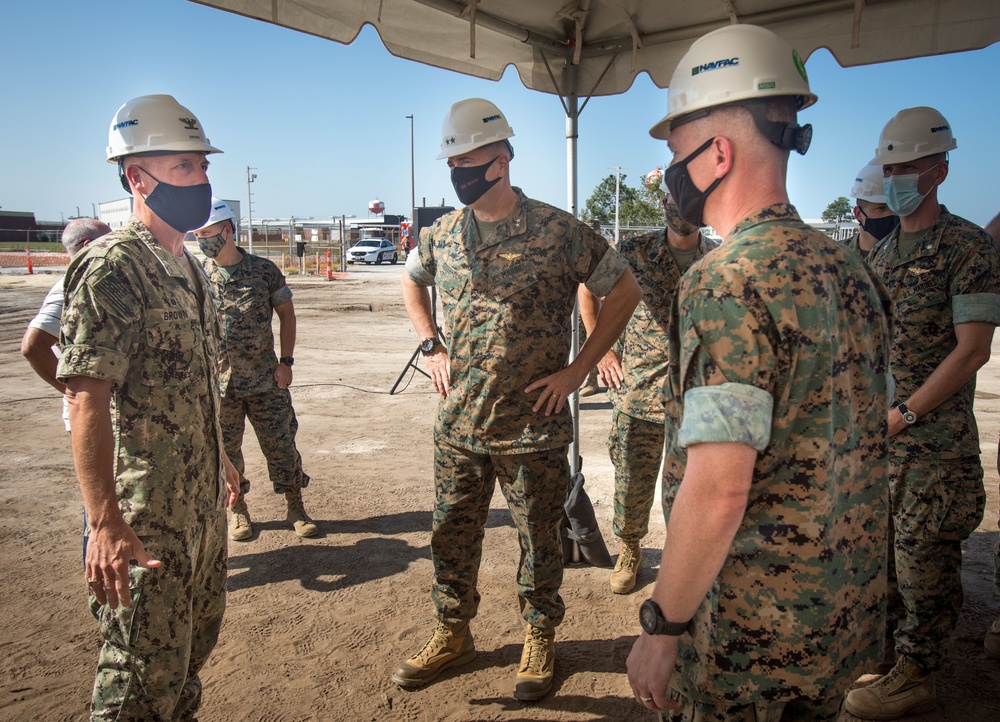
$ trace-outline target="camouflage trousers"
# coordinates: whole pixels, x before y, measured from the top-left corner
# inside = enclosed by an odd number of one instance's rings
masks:
[[[615,485],[613,531],[616,536],[626,541],[638,541],[647,534],[650,515],[664,449],[665,435],[663,423],[647,421],[633,417],[615,410],[612,417],[612,425],[608,440],[609,455],[615,470]]]
[[[242,448],[246,419],[251,422],[266,461],[274,492],[280,494],[288,491],[307,487],[310,477],[303,472],[301,457],[296,447],[295,441],[298,425],[292,404],[290,392],[286,389],[275,389],[268,392],[237,398],[226,396],[221,399],[220,412],[220,421],[226,453],[240,476],[240,488],[244,495],[250,490],[250,483],[244,475],[245,466]]]
[[[145,549],[163,564],[157,569],[148,569],[135,565],[130,568],[131,605],[112,610],[89,596],[91,610],[98,622],[104,642],[99,658],[91,705],[91,720],[114,720],[118,722],[187,722],[193,719],[200,705],[202,689],[199,673],[217,642],[226,602],[227,547],[225,514],[220,511],[205,523],[142,538]]]
[[[673,710],[660,712],[660,717],[663,722],[834,722],[838,718],[843,696],[822,700],[760,701],[750,704],[739,704],[735,705],[721,701],[714,705],[699,704],[680,694],[672,688],[668,688],[668,697],[680,702],[681,706]]]
[[[1000,596],[1000,535],[998,535],[994,548],[994,581],[995,591],[998,596]],[[998,527],[1000,527],[1000,522],[998,522]]]
[[[435,440],[435,500],[431,546],[434,575],[432,594],[439,619],[447,621],[467,620],[476,616],[480,599],[477,585],[485,527],[496,479],[506,500],[519,539],[520,559],[517,579],[519,606],[522,617],[533,626],[548,629],[556,627],[563,620],[565,605],[559,593],[563,575],[563,553],[560,529],[570,477],[566,448],[516,455],[483,455]]]
[[[888,627],[895,625],[895,646],[897,654],[908,656],[924,670],[937,670],[942,664],[951,632],[957,623],[963,600],[961,573],[961,544],[981,522],[985,508],[985,491],[983,485],[983,471],[978,457],[947,460],[902,458],[892,456],[889,468],[890,503],[893,521],[889,529],[888,580]]]
[[[994,581],[995,591],[998,596],[1000,596],[1000,535],[998,535],[994,549]],[[1000,474],[1000,445],[998,445],[997,469]],[[1000,521],[998,521],[998,528],[1000,528]]]

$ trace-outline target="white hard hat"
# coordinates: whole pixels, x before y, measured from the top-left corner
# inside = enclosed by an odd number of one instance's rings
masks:
[[[882,167],[878,165],[866,165],[857,174],[850,195],[854,198],[874,203],[886,203],[884,192]]]
[[[678,64],[668,85],[668,114],[649,130],[651,136],[665,140],[669,137],[671,125],[676,119],[697,111],[734,102],[784,96],[795,96],[799,111],[816,102],[817,96],[810,91],[804,63],[795,50],[784,40],[769,30],[758,26],[739,24],[717,29],[696,40]]]
[[[213,196],[212,199],[211,213],[205,224],[200,228],[195,230],[201,230],[208,227],[225,220],[233,221],[235,217],[232,211],[224,200]]]
[[[490,101],[479,98],[470,98],[453,104],[448,115],[443,122],[442,129],[441,152],[436,159],[444,159],[463,154],[486,145],[513,137],[514,133],[502,112]]]
[[[114,163],[129,155],[153,152],[191,152],[214,153],[223,152],[210,145],[198,120],[191,111],[181,105],[171,95],[148,95],[135,98],[122,105],[113,118],[109,131],[109,145],[107,149],[107,161]]]
[[[904,163],[934,154],[951,151],[957,147],[957,142],[952,133],[950,125],[941,113],[933,108],[921,106],[899,111],[884,127],[881,133],[875,157],[870,162],[876,165],[887,165],[897,163]]]

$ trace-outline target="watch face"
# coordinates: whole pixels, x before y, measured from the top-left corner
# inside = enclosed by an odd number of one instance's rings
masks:
[[[428,353],[432,352],[434,348],[436,343],[434,339],[427,339],[423,341],[422,340],[420,348],[424,353]]]
[[[643,629],[648,633],[652,633],[656,626],[657,618],[655,609],[647,602],[640,607],[640,622]]]

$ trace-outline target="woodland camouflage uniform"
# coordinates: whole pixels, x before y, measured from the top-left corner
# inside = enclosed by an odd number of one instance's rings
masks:
[[[273,309],[292,299],[292,293],[279,269],[269,259],[249,254],[238,248],[243,260],[231,272],[211,258],[205,260],[205,268],[215,290],[224,331],[224,339],[229,363],[220,362],[222,391],[221,422],[226,452],[239,474],[241,493],[246,494],[251,486],[244,474],[245,466],[242,448],[246,419],[250,419],[268,466],[269,476],[276,494],[307,487],[310,479],[303,471],[301,457],[294,442],[298,426],[289,389],[279,389],[273,375],[279,362],[275,353],[272,326]]]
[[[496,476],[518,530],[521,553],[518,583],[521,614],[534,627],[551,630],[563,619],[561,519],[570,478],[566,449],[572,439],[573,423],[568,407],[549,417],[531,410],[538,394],[524,394],[524,387],[567,366],[571,324],[578,284],[585,283],[595,295],[607,295],[627,267],[626,261],[589,227],[563,211],[529,199],[517,188],[518,201],[513,211],[483,243],[469,207],[449,214],[422,233],[418,251],[407,258],[407,274],[417,285],[437,285],[446,315],[450,372],[449,396],[439,402],[434,434],[436,496],[431,544],[435,575],[432,592],[441,621],[459,621],[474,618],[480,598],[476,587],[484,527]]]
[[[888,519],[886,416],[888,296],[858,255],[804,224],[792,206],[775,203],[738,222],[721,247],[693,265],[680,281],[671,327],[670,370],[666,394],[667,433],[663,501],[667,521],[682,478],[688,445],[706,442],[742,443],[758,450],[745,514],[716,582],[695,615],[688,635],[681,637],[678,664],[667,694],[717,709],[729,705],[760,708],[760,720],[769,705],[816,708],[836,715],[840,696],[879,651],[885,611],[885,547]],[[665,711],[663,719],[680,719]]]
[[[889,476],[892,512],[889,601],[890,623],[896,623],[895,640],[897,654],[908,656],[924,671],[938,670],[944,658],[948,639],[958,620],[963,598],[961,575],[961,544],[981,522],[986,504],[977,425],[973,411],[975,375],[960,390],[891,439]],[[886,285],[893,302],[891,360],[897,402],[907,400],[956,347],[955,325],[970,322],[1000,323],[1000,250],[994,240],[980,228],[942,208],[941,216],[904,257],[898,256],[899,227],[874,247],[867,261]]]
[[[620,389],[609,388],[609,397],[613,405],[612,425],[608,441],[610,456],[615,469],[615,488],[613,530],[616,536],[627,541],[638,541],[646,535],[664,447],[663,383],[667,375],[668,335],[671,303],[682,272],[669,249],[666,230],[662,229],[623,240],[619,245],[619,251],[627,260],[643,292],[643,297],[614,348],[620,358],[624,378]],[[702,234],[696,258],[700,258],[718,245]]]

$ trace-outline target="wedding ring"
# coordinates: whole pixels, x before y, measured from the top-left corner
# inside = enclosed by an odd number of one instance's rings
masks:
[[[651,697],[644,697],[640,696],[640,700],[645,703],[649,703],[654,699]]]
[[[88,586],[94,587],[98,587],[103,586],[103,581],[100,579],[87,579]]]

